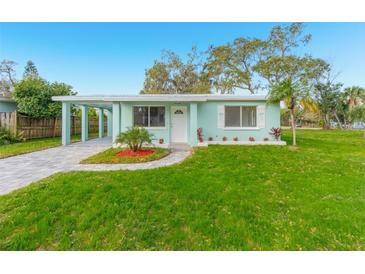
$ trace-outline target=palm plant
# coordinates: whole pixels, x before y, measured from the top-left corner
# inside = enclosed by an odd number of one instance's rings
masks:
[[[269,96],[268,101],[273,103],[277,103],[281,101],[284,101],[290,113],[291,124],[293,135],[293,145],[296,146],[296,121],[295,112],[296,108],[300,105],[307,108],[316,109],[315,103],[312,98],[311,98],[307,89],[301,85],[293,82],[291,78],[289,78],[274,86],[273,86],[270,92]]]
[[[349,112],[351,112],[353,107],[359,104],[360,100],[365,98],[365,89],[358,86],[353,86],[344,89],[344,95],[346,96],[349,108]]]
[[[131,150],[136,151],[141,150],[144,144],[151,144],[152,142],[153,134],[150,134],[147,129],[140,127],[129,127],[127,131],[120,133],[116,140],[116,143],[126,144]]]

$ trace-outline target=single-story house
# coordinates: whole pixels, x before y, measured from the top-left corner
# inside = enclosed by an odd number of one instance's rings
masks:
[[[80,106],[82,111],[82,141],[86,141],[88,137],[87,128],[88,119],[87,115],[89,107],[98,108],[101,114],[106,111],[108,122],[108,136],[111,136],[114,143],[118,135],[132,126],[139,126],[144,127],[154,135],[156,145],[161,140],[167,145],[178,143],[183,143],[193,146],[199,145],[197,130],[201,128],[205,143],[219,143],[223,140],[232,141],[237,137],[239,141],[248,143],[249,139],[261,142],[275,141],[269,133],[272,127],[280,127],[280,104],[268,104],[265,95],[216,95],[210,94],[170,95],[134,95],[112,96],[54,96],[53,100],[62,102],[62,142],[64,146],[70,143],[70,127],[71,105]],[[99,115],[99,123],[103,124],[104,115]],[[104,132],[99,132],[101,138]]]
[[[0,95],[0,112],[13,112],[17,110],[17,105],[15,101],[11,98]]]

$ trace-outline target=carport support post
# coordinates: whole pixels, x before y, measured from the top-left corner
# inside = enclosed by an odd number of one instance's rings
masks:
[[[88,106],[81,105],[81,138],[82,142],[84,142],[88,140]]]
[[[99,138],[103,138],[104,134],[104,110],[101,108],[97,109],[99,110]]]
[[[112,115],[112,111],[108,110],[107,111],[107,136],[110,137],[112,136],[112,130],[113,124]]]
[[[189,141],[191,146],[197,146],[197,104],[195,103],[190,103],[190,128],[189,133],[190,131]]]
[[[71,127],[70,129],[71,123],[71,104],[68,102],[62,102],[62,145],[65,145],[63,146],[70,144],[71,138]]]
[[[113,144],[114,144],[120,132],[120,103],[118,102],[113,102],[112,111],[113,118],[112,121],[113,125],[112,130],[112,138]]]

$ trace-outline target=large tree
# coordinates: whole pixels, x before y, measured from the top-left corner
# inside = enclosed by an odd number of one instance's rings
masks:
[[[61,116],[61,103],[52,101],[52,96],[71,95],[75,95],[76,93],[72,91],[72,87],[66,84],[56,82],[51,84],[43,79],[39,78],[37,79],[25,79],[16,84],[15,89],[13,96],[18,105],[19,111],[32,117],[39,118],[53,118]]]
[[[4,59],[4,60],[1,61],[0,66],[0,94],[2,94],[5,96],[10,96],[10,95],[13,90],[16,83],[15,74],[15,68],[14,68],[16,64],[14,61]]]
[[[208,79],[203,72],[203,66],[200,60],[200,53],[199,55],[194,47],[188,55],[187,61],[184,62],[182,58],[172,51],[163,51],[161,59],[155,61],[153,66],[145,71],[145,77],[144,86],[140,94],[173,94],[196,93],[210,93],[210,87]]]
[[[237,38],[231,43],[222,46],[210,47],[209,51],[209,55],[206,66],[207,74],[216,93],[233,93],[237,90],[245,90],[252,94],[256,93],[260,86],[257,75],[255,70],[255,66],[259,60],[261,55],[261,51],[266,43],[259,39]]]
[[[37,69],[33,61],[29,60],[26,65],[24,71],[23,75],[23,79],[35,79],[39,78],[38,70]]]

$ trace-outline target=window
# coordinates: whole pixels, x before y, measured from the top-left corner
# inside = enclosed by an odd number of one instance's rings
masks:
[[[165,107],[157,106],[159,107],[141,106],[134,106],[133,114],[134,118],[134,126],[149,127],[165,127]]]
[[[256,122],[256,106],[225,106],[225,127],[256,127],[257,123]]]

